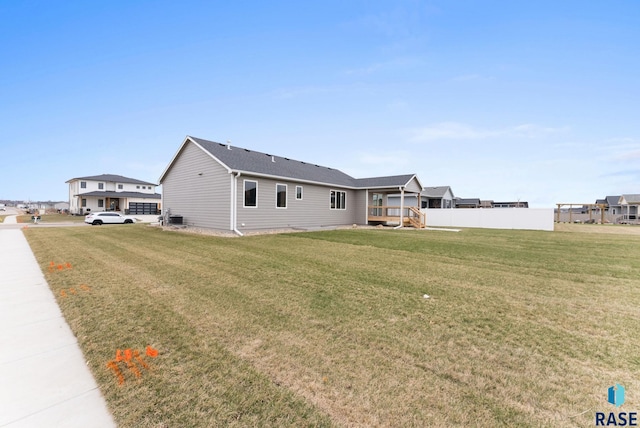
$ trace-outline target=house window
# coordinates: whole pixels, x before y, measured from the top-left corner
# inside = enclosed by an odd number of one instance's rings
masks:
[[[123,184],[118,184],[118,189],[122,190],[123,188]]]
[[[87,202],[86,198],[82,198],[81,201],[81,205],[82,207],[86,207],[87,206]]]
[[[98,189],[102,189],[100,190],[104,189],[104,183],[98,183]]]
[[[287,185],[283,184],[276,184],[276,207],[279,208],[286,208],[287,206]]]
[[[103,208],[104,206],[104,200],[102,199],[98,199],[98,206],[99,208]]]
[[[346,209],[346,192],[340,191],[331,190],[330,195],[330,209],[337,209],[342,210]]]
[[[84,188],[83,189],[87,187],[87,183],[85,181],[81,181],[80,184],[80,188]]]
[[[257,182],[249,180],[244,180],[244,207],[257,207]]]
[[[303,198],[303,187],[301,186],[296,186],[296,200],[302,200]]]
[[[138,185],[135,187],[138,189],[140,189],[140,186]]]

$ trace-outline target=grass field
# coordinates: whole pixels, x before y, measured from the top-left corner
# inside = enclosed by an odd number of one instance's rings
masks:
[[[401,230],[351,230],[228,238],[184,234],[141,225],[94,228],[50,228],[24,231],[118,423],[122,427],[225,426],[594,426],[594,412],[616,410],[605,401],[607,388],[617,382],[627,387],[626,411],[640,408],[640,328],[640,237],[615,234],[476,230],[458,232]],[[159,350],[158,358],[144,358],[149,367],[138,378],[123,365],[124,385],[106,365],[119,349],[144,349],[147,344]],[[49,263],[70,263],[73,269],[49,270]]]

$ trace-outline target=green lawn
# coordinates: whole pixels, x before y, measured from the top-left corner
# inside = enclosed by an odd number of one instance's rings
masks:
[[[24,231],[120,427],[124,426],[588,426],[594,424],[594,412],[616,409],[606,402],[606,388],[617,382],[627,387],[626,411],[640,408],[640,359],[637,348],[640,338],[640,237],[610,234],[477,230],[457,232],[402,230],[350,230],[225,238],[170,232],[142,225],[91,228],[31,228]],[[116,349],[140,349],[150,344],[161,352],[157,358],[143,357],[150,369],[141,368],[140,379],[122,363],[123,386],[106,364],[115,357]],[[49,263],[71,263],[73,269],[49,270]]]

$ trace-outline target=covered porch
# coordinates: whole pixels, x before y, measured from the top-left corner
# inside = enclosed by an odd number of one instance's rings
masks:
[[[426,228],[426,215],[420,210],[420,187],[414,186],[414,188],[407,190],[406,187],[369,190],[367,200],[367,224],[385,224],[394,225],[398,227],[405,227]]]
[[[422,213],[419,207],[410,207],[377,205],[377,206],[372,205],[368,207],[367,223],[391,223],[404,226],[408,226],[421,229],[426,227],[426,214]]]

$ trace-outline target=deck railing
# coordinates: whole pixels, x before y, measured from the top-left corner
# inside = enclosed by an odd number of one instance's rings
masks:
[[[401,213],[402,211],[402,218],[404,223],[417,228],[424,228],[426,224],[426,215],[421,212],[419,208],[415,207],[385,206],[368,206],[368,221],[373,222],[395,222],[400,223]]]

